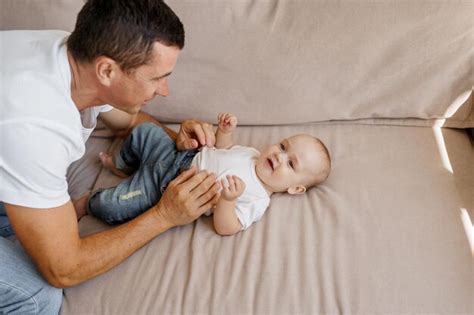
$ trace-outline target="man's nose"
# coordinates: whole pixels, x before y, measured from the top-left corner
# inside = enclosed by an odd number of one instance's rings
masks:
[[[155,95],[159,95],[164,97],[167,96],[168,96],[169,92],[167,80],[164,78],[160,80],[159,79],[158,85],[155,91]]]

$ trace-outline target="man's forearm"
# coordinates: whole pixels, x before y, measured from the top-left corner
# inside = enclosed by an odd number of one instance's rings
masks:
[[[165,220],[161,219],[155,209],[147,211],[133,220],[109,230],[88,236],[80,239],[74,207],[70,202],[60,207],[44,210],[40,210],[10,205],[6,205],[7,212],[20,242],[36,264],[38,269],[48,282],[57,287],[65,287],[80,283],[96,276],[108,270],[117,265],[156,236],[173,227]]]
[[[112,229],[88,236],[80,240],[76,261],[77,265],[65,275],[61,275],[61,281],[63,286],[69,286],[77,284],[94,277],[107,271],[119,264],[136,251],[157,236],[172,227],[172,226],[160,220],[155,211],[151,210],[128,222]]]
[[[128,136],[128,135],[132,130],[132,129],[138,125],[146,122],[150,122],[155,124],[163,128],[165,131],[170,137],[172,140],[176,141],[177,137],[177,133],[175,131],[160,123],[157,119],[150,115],[144,112],[140,111],[133,119],[130,124],[128,128],[123,132],[119,134],[119,136],[124,137]]]

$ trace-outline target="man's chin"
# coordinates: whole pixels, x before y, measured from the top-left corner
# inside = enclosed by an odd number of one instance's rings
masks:
[[[140,105],[132,107],[118,108],[121,110],[129,114],[133,115],[137,114],[140,110],[142,106]]]

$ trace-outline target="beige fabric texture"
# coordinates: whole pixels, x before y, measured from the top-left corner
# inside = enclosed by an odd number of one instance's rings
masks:
[[[442,124],[454,127],[474,127],[474,118],[471,95],[474,78],[472,69],[474,48],[474,1],[250,1],[187,1],[168,1],[182,19],[186,29],[186,45],[175,71],[170,79],[171,93],[166,100],[158,100],[160,107],[152,106],[147,110],[163,120],[176,121],[192,116],[211,121],[217,111],[235,111],[242,124],[287,124],[339,120],[386,118],[420,118],[425,120],[408,120],[411,125]],[[400,124],[400,121],[384,120],[384,123]],[[438,119],[451,118],[447,122]]]
[[[383,124],[436,125],[464,128],[474,126],[474,111],[472,103],[474,39],[473,15],[474,1],[468,0],[432,1],[331,1],[297,0],[274,1],[262,0],[172,0],[167,1],[184,22],[186,33],[186,44],[176,68],[170,79],[170,96],[166,99],[155,100],[146,110],[164,121],[178,122],[189,117],[212,120],[218,111],[233,111],[239,116],[241,124],[289,124],[341,120],[360,120],[364,123],[380,123],[377,118],[384,118]],[[1,0],[0,29],[58,28],[71,31],[82,1],[24,0]]]
[[[292,134],[303,132],[320,137],[327,145],[332,155],[333,170],[327,182],[301,196],[277,195],[272,197],[271,206],[262,219],[247,230],[231,237],[221,237],[214,232],[211,218],[203,217],[193,224],[173,229],[158,237],[116,268],[105,274],[66,291],[61,314],[354,314],[472,314],[473,275],[471,250],[462,216],[464,209],[474,218],[474,174],[472,165],[474,150],[465,131],[442,128],[352,125],[335,125],[322,126],[240,127],[235,142],[259,148]],[[82,233],[86,234],[105,229],[106,225],[87,215],[80,223]],[[97,187],[112,185],[118,180],[105,169],[98,178]]]
[[[155,239],[113,270],[80,285],[65,290],[61,314],[425,314],[472,314],[474,290],[472,220],[474,216],[474,148],[466,130],[439,127],[474,128],[473,96],[474,0],[430,1],[209,0],[169,0],[169,4],[182,19],[186,30],[186,45],[169,80],[170,97],[158,99],[144,109],[164,121],[174,122],[193,117],[215,122],[218,111],[229,111],[238,115],[241,125],[236,134],[237,143],[258,148],[294,133],[305,132],[319,136],[332,153],[333,170],[327,182],[301,196],[276,195],[263,219],[244,232],[231,237],[220,237],[213,230],[211,218],[201,218],[192,224],[172,229]],[[76,15],[84,2],[76,0],[0,0],[0,29],[57,29],[72,30]],[[90,189],[112,185],[118,180],[100,166],[96,153],[108,149],[112,141],[103,129],[89,140],[86,156],[69,169],[70,195],[77,198]],[[80,232],[84,235],[109,228],[94,218],[87,216],[80,221]]]

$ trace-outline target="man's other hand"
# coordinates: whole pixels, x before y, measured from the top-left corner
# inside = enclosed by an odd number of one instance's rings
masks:
[[[215,134],[212,125],[198,120],[186,120],[181,124],[179,132],[177,137],[176,144],[178,150],[196,149],[202,146],[214,147],[215,143]]]

